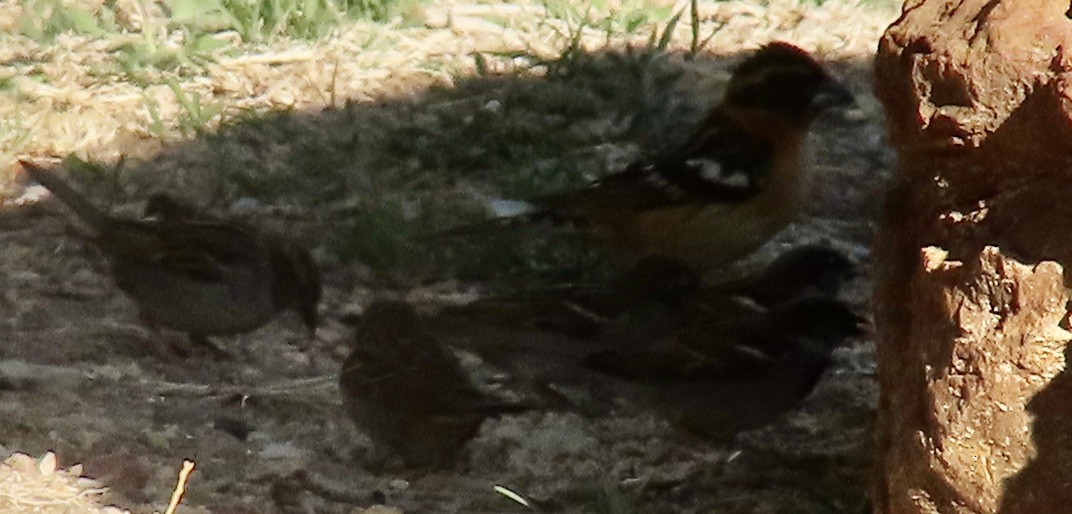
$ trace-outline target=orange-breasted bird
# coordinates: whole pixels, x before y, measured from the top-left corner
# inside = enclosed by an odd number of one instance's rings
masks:
[[[800,215],[811,178],[804,160],[804,141],[811,122],[825,109],[854,103],[853,95],[805,51],[785,42],[774,42],[762,47],[735,68],[723,98],[683,142],[651,157],[637,160],[623,170],[597,180],[584,188],[533,199],[530,212],[445,232],[456,236],[488,228],[549,220],[566,221],[592,230],[636,258],[662,256],[682,262],[701,275],[749,254]]]

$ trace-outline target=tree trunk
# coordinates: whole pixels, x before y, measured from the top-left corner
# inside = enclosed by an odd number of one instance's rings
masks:
[[[876,275],[875,304],[881,396],[874,508],[877,513],[1072,513],[1072,378],[1065,371],[1069,293],[1063,273],[1072,259],[1072,23],[1066,15],[1070,3],[1045,0],[908,0],[904,13],[882,37],[876,62],[876,94],[888,110],[891,138],[900,155],[899,173],[889,194],[875,249]]]

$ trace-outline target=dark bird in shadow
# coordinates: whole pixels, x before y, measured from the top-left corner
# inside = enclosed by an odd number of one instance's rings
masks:
[[[51,170],[26,161],[19,162],[30,177],[48,189],[72,210],[93,231],[95,244],[108,258],[116,284],[138,305],[142,318],[153,326],[160,326],[186,333],[197,344],[215,349],[207,337],[236,335],[257,329],[285,310],[296,312],[310,332],[316,329],[321,288],[319,271],[307,251],[287,240],[259,232],[247,226],[200,216],[193,218],[187,213],[150,220],[130,220],[113,217],[96,207]]]
[[[587,388],[597,406],[615,398],[636,402],[660,412],[692,431],[715,440],[774,421],[810,393],[829,364],[832,351],[847,340],[861,334],[864,320],[837,298],[810,293],[814,291],[838,292],[843,274],[832,272],[829,285],[822,279],[794,281],[798,286],[780,288],[778,294],[788,300],[765,305],[738,292],[775,290],[763,281],[781,278],[785,264],[811,252],[803,252],[782,261],[754,279],[723,289],[661,288],[667,282],[647,281],[649,294],[624,291],[621,279],[598,295],[587,295],[586,301],[599,297],[617,302],[632,297],[630,301],[603,312],[612,314],[599,318],[595,334],[539,327],[517,312],[525,311],[511,304],[507,320],[498,319],[490,301],[465,314],[465,306],[449,309],[425,320],[426,327],[443,342],[469,352],[510,374],[527,387],[553,390],[560,386]],[[549,306],[561,313],[560,296],[550,302],[536,301],[537,309]],[[607,409],[581,404],[580,409],[589,413]]]
[[[620,380],[614,384],[624,395],[658,411],[690,431],[709,439],[726,441],[739,432],[767,425],[794,408],[813,390],[830,364],[832,352],[851,338],[862,335],[864,320],[840,301],[821,297],[805,297],[765,312],[758,312],[729,323],[719,320],[714,323],[698,320],[696,324],[684,324],[671,336],[645,349],[628,349],[604,351],[585,357],[583,365]]]
[[[530,410],[531,405],[497,399],[477,387],[452,352],[423,330],[423,323],[410,304],[382,300],[369,306],[356,322],[352,349],[341,370],[340,387],[347,412],[357,427],[374,442],[400,457],[406,467],[448,467],[455,461],[458,451],[474,436],[485,419]]]

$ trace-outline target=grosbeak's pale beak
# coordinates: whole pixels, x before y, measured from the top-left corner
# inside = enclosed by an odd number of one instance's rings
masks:
[[[533,210],[518,217],[499,220],[492,224],[504,226],[535,220],[567,221],[591,229],[638,258],[656,255],[680,261],[702,276],[752,252],[800,215],[811,178],[802,156],[805,137],[811,122],[825,109],[853,103],[853,95],[826,72],[820,64],[799,47],[777,41],[763,47],[736,67],[721,103],[713,108],[684,142],[650,158],[641,159],[583,189],[555,194],[532,201]]]

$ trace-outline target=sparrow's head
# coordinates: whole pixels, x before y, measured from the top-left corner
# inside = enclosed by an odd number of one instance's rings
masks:
[[[840,345],[848,338],[863,335],[866,320],[851,310],[845,303],[833,298],[817,296],[798,299],[772,310],[769,316],[769,325],[774,330],[787,336],[802,338],[820,343],[830,350]]]
[[[812,295],[821,295],[832,296],[837,295],[843,286],[857,275],[856,267],[850,259],[843,254],[831,248],[820,245],[804,245],[788,251],[778,257],[764,270],[760,279],[761,283],[757,294],[771,296],[771,298],[756,298],[760,302],[768,301],[773,302],[790,300],[794,298]]]
[[[353,325],[355,337],[353,341],[355,351],[363,352],[371,350],[379,355],[404,353],[406,348],[415,343],[419,345],[427,339],[420,330],[421,319],[412,305],[403,301],[391,300],[379,300],[366,307]]]
[[[809,123],[814,117],[827,108],[854,104],[854,97],[848,89],[830,76],[817,61],[802,49],[784,42],[773,42],[763,47],[737,66],[727,88],[724,106],[767,111],[798,125]]]
[[[319,269],[307,251],[290,242],[279,241],[272,251],[272,264],[279,278],[277,293],[277,300],[283,308],[298,313],[311,335],[315,332],[318,322],[318,307],[322,291],[321,279]]]

